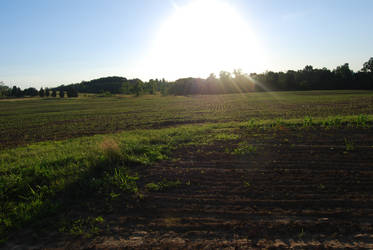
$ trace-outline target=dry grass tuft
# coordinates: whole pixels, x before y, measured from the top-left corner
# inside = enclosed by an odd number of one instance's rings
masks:
[[[102,151],[105,157],[106,158],[111,162],[115,162],[119,160],[121,157],[121,151],[118,142],[112,138],[108,137],[105,137],[104,139],[99,145],[100,150]]]

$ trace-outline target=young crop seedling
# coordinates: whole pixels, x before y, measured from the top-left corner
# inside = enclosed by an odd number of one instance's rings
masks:
[[[256,153],[257,149],[254,145],[250,145],[246,142],[242,142],[238,144],[237,148],[235,148],[232,154],[237,155],[249,155],[255,153]]]
[[[247,187],[247,189],[251,187],[251,185],[249,181],[244,181],[244,183],[243,183],[245,187],[246,189]]]
[[[354,148],[354,144],[352,140],[350,139],[344,138],[345,144],[345,150],[348,151],[353,151],[355,147]]]
[[[357,117],[355,122],[357,127],[367,127],[368,120],[368,116],[365,114],[359,114]]]
[[[275,129],[279,129],[283,127],[284,123],[283,119],[281,118],[277,118],[279,119],[276,119],[272,122],[270,123],[270,127]]]
[[[298,238],[303,238],[305,235],[304,229],[302,228],[301,227],[301,232],[298,234]]]
[[[247,128],[252,129],[256,128],[258,126],[257,122],[258,121],[254,119],[250,119],[247,123]]]
[[[150,191],[159,191],[161,190],[161,186],[159,184],[151,182],[152,183],[147,183],[145,186],[146,189]]]
[[[328,118],[322,121],[322,126],[326,128],[339,128],[342,124],[342,118],[340,117],[328,117]]]
[[[114,171],[113,177],[112,178],[113,184],[120,188],[121,190],[125,192],[136,193],[138,192],[138,188],[136,184],[136,182],[139,178],[136,176],[130,176],[122,170],[120,169],[115,168]]]
[[[162,181],[155,183],[152,182],[145,185],[145,188],[150,191],[163,191],[170,188],[176,187],[182,184],[181,183],[179,180],[173,181],[169,181],[165,179],[162,180]]]
[[[313,124],[313,120],[311,116],[305,116],[303,122],[303,126],[306,127],[311,127]]]

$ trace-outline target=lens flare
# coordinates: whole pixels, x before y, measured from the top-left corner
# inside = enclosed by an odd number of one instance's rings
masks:
[[[149,52],[141,63],[140,67],[142,74],[148,74],[150,79],[152,77],[164,76],[168,79],[173,80],[182,77],[205,77],[210,73],[217,73],[221,70],[226,70],[241,69],[246,72],[260,71],[264,70],[265,55],[256,37],[246,21],[234,7],[227,2],[216,0],[198,0],[190,2],[184,6],[176,6],[173,14],[168,17],[161,26],[153,42]]]

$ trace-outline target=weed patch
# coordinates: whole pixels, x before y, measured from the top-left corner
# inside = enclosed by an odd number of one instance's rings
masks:
[[[355,149],[353,141],[350,139],[344,138],[345,144],[345,150],[348,151],[353,151]]]
[[[150,191],[163,191],[168,189],[177,187],[177,186],[181,185],[181,182],[179,180],[173,181],[168,180],[164,179],[162,181],[155,183],[151,182],[151,183],[146,184],[145,188]]]
[[[232,154],[237,155],[248,155],[256,153],[257,149],[255,146],[251,145],[250,145],[246,142],[240,142],[237,147],[233,150]]]

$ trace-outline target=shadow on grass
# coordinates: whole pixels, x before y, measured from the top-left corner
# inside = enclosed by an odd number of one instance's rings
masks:
[[[2,197],[5,202],[2,207],[3,218],[0,224],[1,246],[8,241],[17,240],[21,237],[23,242],[30,238],[27,231],[32,230],[33,236],[47,232],[58,231],[68,234],[89,236],[99,232],[104,219],[98,214],[110,211],[111,207],[111,200],[120,198],[124,202],[136,203],[138,196],[138,188],[136,182],[138,178],[136,174],[130,175],[144,165],[136,156],[140,154],[143,156],[149,153],[148,158],[154,157],[155,151],[152,155],[149,151],[155,150],[148,147],[133,147],[130,153],[127,148],[118,148],[111,146],[105,146],[102,154],[94,156],[88,161],[88,165],[74,175],[60,180],[65,182],[59,190],[49,190],[51,181],[31,172],[27,173],[31,180],[20,185],[14,185],[7,193],[12,199]],[[61,164],[65,166],[71,164],[78,167],[87,164],[86,158],[79,160],[71,158],[48,163],[48,167],[53,166],[57,167]],[[26,194],[20,197],[19,193]],[[147,160],[152,161],[157,158]]]

